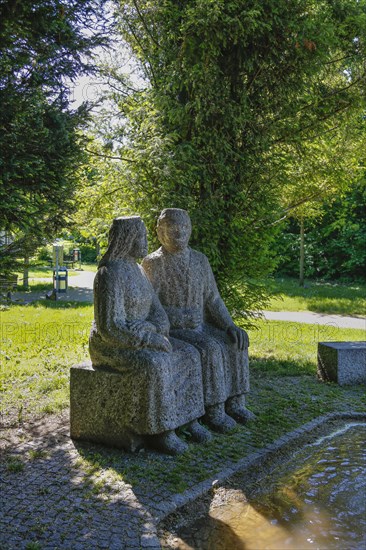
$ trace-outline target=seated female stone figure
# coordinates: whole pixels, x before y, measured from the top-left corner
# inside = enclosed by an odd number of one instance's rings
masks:
[[[225,432],[233,428],[236,420],[243,423],[256,417],[245,407],[245,395],[249,389],[248,348],[249,343],[247,333],[235,325],[218,291],[212,271],[206,256],[188,247],[191,230],[190,218],[185,210],[169,208],[162,211],[158,221],[157,232],[162,247],[144,259],[142,265],[168,315],[171,327],[171,335],[194,345],[200,352],[202,364],[204,394],[207,424],[216,431]]]
[[[90,356],[94,368],[118,371],[124,378],[124,391],[127,396],[124,412],[125,423],[132,432],[146,437],[153,446],[171,454],[185,451],[186,445],[175,433],[174,429],[187,423],[193,438],[200,441],[206,439],[209,433],[195,421],[204,413],[200,356],[196,350],[188,344],[168,338],[169,324],[168,318],[141,267],[136,263],[136,259],[144,256],[148,252],[145,226],[139,217],[115,218],[110,230],[108,250],[100,262],[94,285],[95,317],[89,341]]]

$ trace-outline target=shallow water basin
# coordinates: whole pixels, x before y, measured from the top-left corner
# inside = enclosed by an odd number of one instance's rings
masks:
[[[223,505],[212,509],[207,517],[181,530],[175,541],[174,548],[206,550],[305,550],[309,548],[325,550],[366,550],[366,423],[350,423],[327,436],[320,438],[314,443],[305,447],[260,483],[260,487],[248,498],[243,488],[230,492],[235,496]]]

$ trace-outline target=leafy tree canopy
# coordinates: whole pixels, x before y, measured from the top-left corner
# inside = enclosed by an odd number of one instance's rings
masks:
[[[1,49],[0,72],[0,89],[8,88],[22,92],[41,86],[44,92],[52,96],[65,93],[65,82],[67,78],[74,80],[81,71],[91,70],[90,57],[95,46],[105,43],[105,27],[99,21],[102,15],[101,9],[106,0],[0,0],[0,45]]]
[[[81,150],[77,129],[85,118],[87,110],[83,107],[76,111],[71,110],[68,99],[68,85],[82,72],[92,70],[90,57],[94,47],[105,43],[105,31],[96,19],[101,17],[104,0],[64,0],[12,1],[0,0],[0,147],[1,151],[0,168],[0,230],[22,231],[22,236],[49,235],[62,226],[72,208],[72,196],[76,185],[75,170],[80,160]]]
[[[120,154],[128,168],[126,185],[143,193],[144,201],[130,206],[144,216],[152,231],[158,211],[163,207],[174,206],[187,208],[192,216],[194,229],[193,244],[208,255],[222,288],[228,280],[265,274],[275,264],[271,261],[275,224],[283,209],[284,181],[289,182],[289,163],[306,156],[303,175],[297,179],[299,191],[304,180],[312,174],[313,166],[309,152],[314,142],[330,167],[329,139],[322,142],[319,136],[330,133],[339,148],[345,132],[333,130],[353,116],[360,121],[364,107],[366,0],[198,0],[152,2],[148,0],[116,1],[120,32],[138,59],[147,85],[134,92],[125,86],[124,76],[118,78],[113,94],[121,113]],[[316,172],[321,174],[321,163],[318,156]]]
[[[319,278],[331,280],[365,281],[366,251],[365,245],[366,237],[365,213],[366,209],[366,181],[364,177],[348,189],[342,197],[335,197],[333,201],[325,201],[318,206],[320,215],[308,221],[305,243],[305,276],[312,278]],[[297,220],[290,220],[278,243],[279,251],[281,255],[281,262],[278,269],[281,274],[296,276],[298,272],[299,230]]]

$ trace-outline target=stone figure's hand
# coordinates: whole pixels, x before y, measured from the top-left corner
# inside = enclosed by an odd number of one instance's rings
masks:
[[[148,333],[147,336],[147,343],[146,347],[157,351],[161,351],[169,353],[172,351],[172,346],[168,338],[160,334],[152,333]]]
[[[198,327],[202,322],[202,314],[200,311],[196,310],[195,310],[191,313],[190,318],[191,316],[191,321],[190,321],[193,326],[194,327]]]
[[[237,346],[240,350],[247,349],[249,346],[249,341],[248,334],[242,329],[234,325],[227,329],[227,332],[229,336],[232,340]]]
[[[144,332],[156,332],[156,327],[151,323],[147,321],[139,320],[134,320],[136,321],[131,321],[127,322],[127,325],[130,331],[134,334],[140,334]]]

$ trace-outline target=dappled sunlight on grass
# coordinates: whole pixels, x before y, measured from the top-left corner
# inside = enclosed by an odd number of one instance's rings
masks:
[[[331,314],[354,315],[365,315],[366,309],[366,289],[365,285],[357,284],[347,285],[319,282],[307,282],[305,287],[300,287],[295,279],[284,278],[282,279],[271,279],[267,283],[273,295],[270,305],[267,309],[274,311],[311,311]]]
[[[68,405],[69,387],[69,369],[72,365],[88,358],[88,338],[94,310],[90,304],[76,307],[67,304],[43,302],[26,306],[11,305],[1,309],[1,362],[3,366],[0,376],[4,419],[8,411],[20,410],[23,417],[28,412],[40,412],[46,407],[48,412],[54,412]]]
[[[364,340],[365,334],[363,330],[357,329],[346,329],[331,325],[305,324],[280,321],[257,321],[257,329],[249,330],[250,345],[249,352],[251,369],[260,370],[278,375],[288,375],[315,374],[317,362],[317,345],[319,341],[357,341]]]

